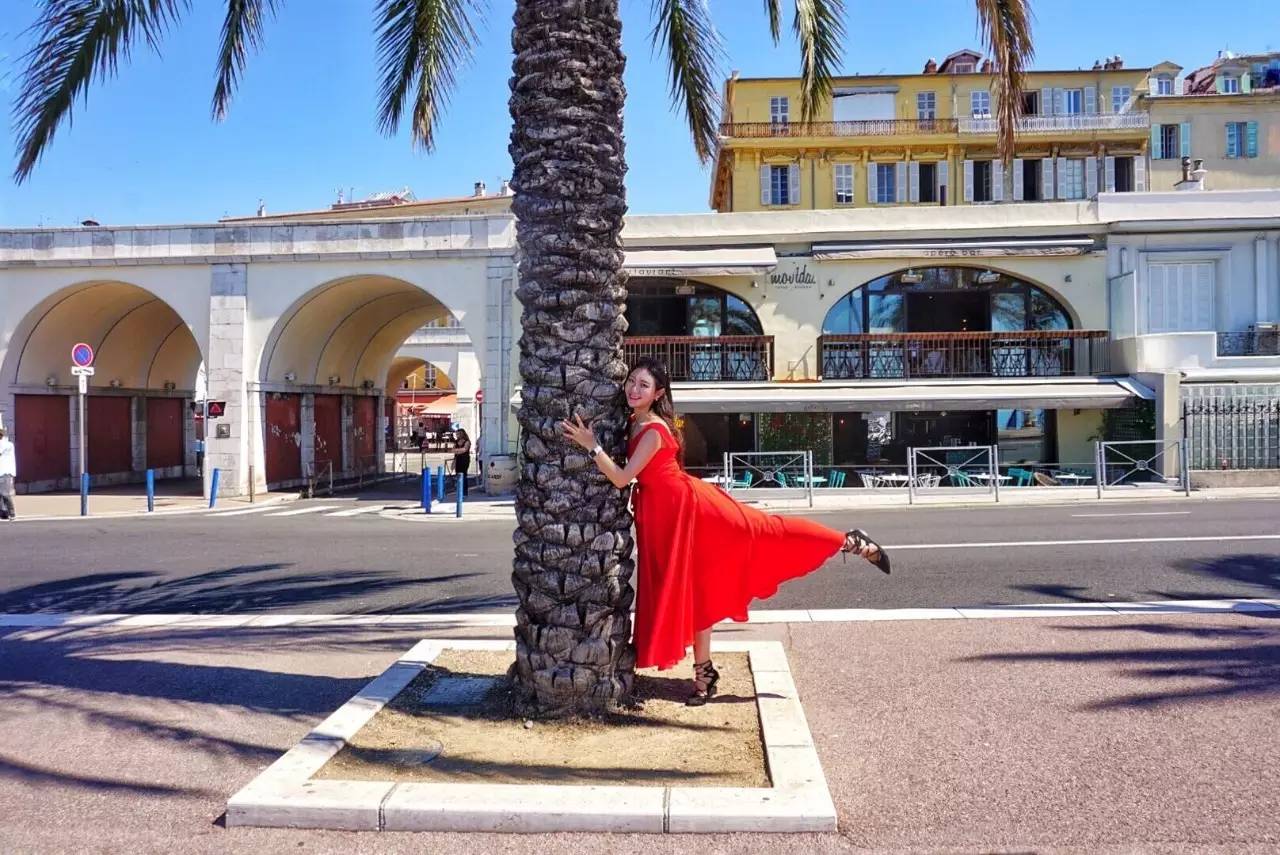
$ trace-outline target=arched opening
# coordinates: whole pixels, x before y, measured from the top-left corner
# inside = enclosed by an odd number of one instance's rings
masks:
[[[203,356],[189,326],[169,304],[141,286],[114,280],[81,283],[56,293],[34,308],[17,327],[3,375],[14,394],[13,436],[18,455],[19,485],[31,492],[70,488],[79,465],[77,379],[70,374],[70,351],[77,342],[89,343],[95,350],[94,376],[87,378],[85,466],[95,485],[141,482],[149,468],[161,479],[196,476],[195,425],[191,405]]]
[[[457,420],[460,408],[458,390],[455,383],[443,367],[414,356],[398,355],[393,362],[387,380],[387,415],[393,426],[389,439],[397,450],[443,450],[447,445],[448,435]]]
[[[694,280],[663,277],[636,277],[629,280],[626,313],[628,328],[624,342],[626,360],[630,363],[647,356],[659,357],[669,368],[673,380],[700,382],[769,380],[772,375],[772,339],[764,336],[762,324],[753,308],[742,298],[726,290]]]
[[[368,475],[386,470],[385,452],[396,445],[396,388],[421,364],[396,356],[405,343],[416,331],[450,316],[449,308],[425,290],[401,279],[378,275],[347,277],[316,288],[297,301],[277,320],[264,345],[258,372],[263,396],[262,458],[268,487],[290,486],[332,472],[336,478]],[[466,338],[465,326],[452,331]]]

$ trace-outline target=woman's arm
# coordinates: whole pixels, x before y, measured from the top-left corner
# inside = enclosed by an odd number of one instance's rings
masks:
[[[625,467],[618,466],[602,449],[591,456],[597,466],[615,486],[621,489],[631,483],[652,459],[661,447],[661,439],[650,430],[641,439],[635,451],[629,458]],[[599,447],[592,430],[583,423],[580,417],[575,417],[575,422],[562,421],[561,426],[565,438],[590,451]]]
[[[464,441],[455,445],[455,454],[469,453],[471,449],[471,444],[469,440],[464,440]]]

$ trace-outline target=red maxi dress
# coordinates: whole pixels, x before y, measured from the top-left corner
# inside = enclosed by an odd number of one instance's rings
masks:
[[[770,515],[739,503],[717,487],[687,474],[677,461],[677,442],[664,422],[649,422],[629,441],[629,455],[646,431],[655,430],[661,440],[661,448],[638,476],[634,499],[638,554],[638,579],[634,639],[638,667],[672,668],[683,659],[695,633],[727,618],[745,622],[750,601],[773,595],[781,583],[814,571],[844,546],[844,534],[805,519]]]

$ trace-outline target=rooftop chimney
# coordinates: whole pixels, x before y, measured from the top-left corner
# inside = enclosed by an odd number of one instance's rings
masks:
[[[1091,70],[1099,70],[1104,68],[1103,63],[1099,60],[1095,60]],[[1105,67],[1110,68],[1110,64],[1109,60]]]
[[[1180,191],[1199,191],[1204,190],[1204,180],[1208,172],[1203,166],[1203,159],[1197,159],[1193,160],[1189,157],[1183,157],[1181,161],[1182,179],[1174,185],[1174,189]]]
[[[261,217],[265,216],[265,205],[264,200],[260,198],[256,214],[257,217]]]
[[[474,196],[478,197],[482,197],[486,195],[486,184],[482,181],[477,181],[474,185]]]
[[[924,66],[923,73],[928,74],[933,74],[937,72],[937,63],[934,58],[930,57]]]
[[[512,196],[513,192],[510,183],[507,179],[502,179],[500,187],[500,195],[505,196]]]

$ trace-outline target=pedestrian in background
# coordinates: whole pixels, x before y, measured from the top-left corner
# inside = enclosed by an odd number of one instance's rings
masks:
[[[16,512],[14,502],[16,475],[16,450],[14,444],[7,437],[4,429],[0,427],[0,520],[16,520]]]
[[[462,476],[461,483],[462,496],[466,494],[466,477],[471,463],[471,442],[465,429],[459,427],[455,433],[453,452],[454,452],[454,474]]]

